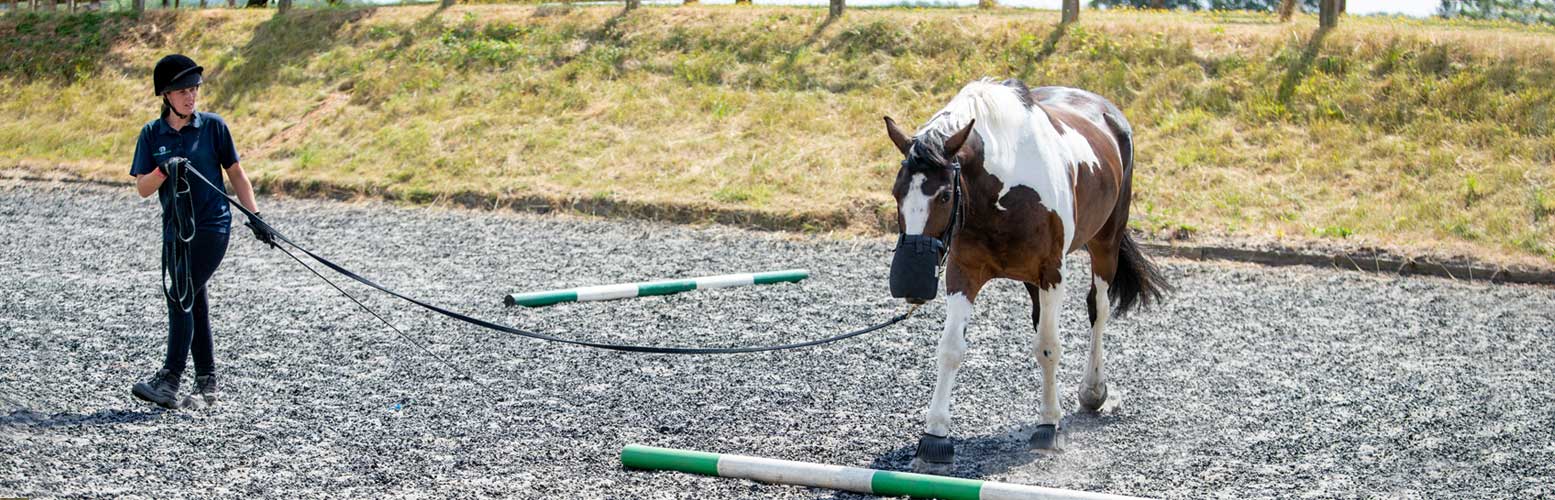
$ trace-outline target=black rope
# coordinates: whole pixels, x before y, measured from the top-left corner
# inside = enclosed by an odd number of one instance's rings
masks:
[[[541,340],[601,349],[628,352],[668,354],[725,354],[748,353],[794,349],[831,343],[869,333],[903,321],[916,311],[917,304],[905,312],[881,323],[826,338],[796,343],[768,346],[728,348],[694,348],[662,347],[601,343],[566,339],[494,323],[430,304],[392,290],[310,251],[281,234],[231,196],[217,189],[235,207],[248,216],[253,223],[264,225],[276,238],[321,264],[348,278],[385,293],[453,319],[500,332]],[[214,184],[193,168],[188,170],[214,189]]]
[[[361,308],[383,323],[398,334],[402,339],[416,347],[429,356],[437,360],[442,364],[457,372],[461,376],[479,385],[489,393],[496,394],[491,388],[445,358],[433,352],[423,345],[415,340],[402,330],[390,323],[385,318],[306,263],[284,248],[277,246],[277,248],[349,299]]]
[[[190,255],[190,245],[196,233],[196,222],[193,212],[193,199],[188,178],[183,174],[188,161],[181,158],[171,158],[163,165],[167,178],[163,183],[169,183],[172,194],[168,209],[173,215],[164,219],[164,237],[171,232],[172,240],[164,240],[161,259],[163,292],[169,302],[178,305],[183,313],[191,313],[197,292],[194,286],[193,273]]]

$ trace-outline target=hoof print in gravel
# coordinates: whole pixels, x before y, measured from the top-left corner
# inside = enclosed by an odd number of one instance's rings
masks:
[[[1039,450],[1057,451],[1058,434],[1056,425],[1050,424],[1038,425],[1030,438],[1029,443],[1030,449]]]

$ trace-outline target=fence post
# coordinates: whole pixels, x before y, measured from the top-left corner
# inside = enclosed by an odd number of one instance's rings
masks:
[[[1079,0],[1063,0],[1062,7],[1062,23],[1066,24],[1076,22],[1078,19],[1080,6],[1079,4]]]
[[[278,11],[278,14],[284,14],[290,10],[291,4],[291,0],[279,0],[277,7]]]
[[[829,0],[829,9],[828,13],[829,17],[834,18],[841,16],[845,7],[844,0]]]
[[[1286,22],[1290,21],[1297,7],[1298,0],[1282,0],[1282,1],[1279,7],[1279,18],[1281,22]]]

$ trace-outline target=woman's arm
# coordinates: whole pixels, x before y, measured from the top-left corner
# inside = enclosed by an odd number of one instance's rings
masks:
[[[147,197],[156,192],[167,178],[159,171],[154,169],[151,172],[137,176],[136,185],[137,193],[143,198]]]
[[[252,186],[240,164],[235,163],[226,169],[227,174],[236,195],[241,204],[252,212],[259,212],[256,204]]]

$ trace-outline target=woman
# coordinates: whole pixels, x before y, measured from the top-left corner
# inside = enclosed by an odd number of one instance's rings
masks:
[[[169,313],[167,353],[162,368],[147,380],[133,385],[133,396],[169,409],[184,406],[176,396],[190,351],[194,354],[196,388],[188,403],[214,404],[218,395],[205,285],[221,262],[227,249],[231,216],[221,179],[224,171],[243,207],[257,213],[253,190],[239,161],[227,124],[215,114],[195,111],[204,69],[186,56],[175,54],[162,58],[154,67],[154,92],[162,101],[161,116],[142,127],[130,172],[136,179],[136,189],[141,198],[157,192],[163,211],[163,251],[166,256],[175,246],[176,221],[170,204],[175,186],[165,182],[174,168],[194,169],[217,185],[215,189],[190,174],[189,183],[194,233],[188,244],[187,272],[193,296],[180,299],[169,294],[166,300]],[[260,241],[274,245],[269,227],[250,220],[249,226]]]

